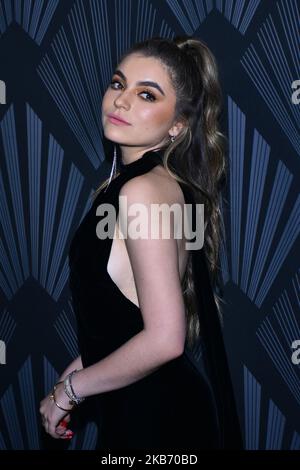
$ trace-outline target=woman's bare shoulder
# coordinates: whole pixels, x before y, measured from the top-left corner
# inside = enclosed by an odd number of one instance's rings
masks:
[[[155,201],[163,203],[164,202],[171,204],[175,203],[184,204],[185,201],[183,193],[179,184],[173,176],[169,174],[165,168],[159,165],[146,173],[135,177],[126,182],[121,188],[120,195],[136,194],[137,199],[141,193],[145,194],[145,190],[149,188],[149,193],[155,195]]]

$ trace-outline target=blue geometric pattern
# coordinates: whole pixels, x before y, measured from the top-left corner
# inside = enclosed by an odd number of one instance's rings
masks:
[[[85,430],[83,443],[82,445],[82,449],[89,450],[93,450],[95,447],[97,439],[98,432],[97,431],[96,425],[93,423],[89,423],[86,428]]]
[[[0,431],[0,450],[7,450],[7,448],[4,441],[2,433]]]
[[[254,16],[260,2],[260,0],[241,0],[234,2],[231,0],[189,0],[183,1],[171,0],[167,0],[167,3],[185,33],[192,36],[195,32],[211,12],[217,11],[223,15],[231,24],[235,28],[242,34],[245,34]]]
[[[298,433],[294,432],[292,439],[291,446],[290,445],[290,450],[300,450],[300,435]]]
[[[246,119],[245,115],[240,111],[235,103],[228,96],[229,128],[228,134],[231,146],[229,155],[230,161],[231,226],[231,256],[232,278],[259,308],[263,303],[290,251],[299,236],[300,230],[300,197],[298,196],[290,210],[290,188],[293,182],[293,176],[281,161],[279,160],[271,194],[267,198],[264,194],[271,149],[261,136],[254,130],[251,159],[248,163],[249,173],[248,193],[246,195],[244,177]],[[277,243],[273,243],[276,230],[278,238],[278,226],[283,217],[287,221],[286,226],[282,225],[282,232]],[[272,249],[272,259],[266,271],[268,256]],[[263,223],[262,230],[259,230],[258,223],[262,218],[263,211]],[[242,205],[247,206],[242,215]],[[242,242],[244,246],[243,254],[241,250]]]
[[[262,389],[261,385],[244,364],[244,384],[245,426],[245,450],[278,450],[283,449],[283,441],[286,433],[288,434],[286,427],[286,418],[272,399],[269,399],[267,410],[263,409]],[[299,435],[294,430],[291,440],[290,450],[297,450],[300,444]],[[263,427],[262,417],[263,413],[266,417],[266,425]],[[265,435],[262,433],[264,428]]]
[[[275,280],[276,276],[279,272],[287,258],[288,254],[294,243],[299,238],[300,228],[300,196],[298,196],[290,213],[285,217],[288,217],[286,226],[277,245],[271,262],[263,282],[257,295],[256,304],[260,306],[272,285]]]
[[[4,419],[4,423],[6,430],[6,435],[8,440],[10,444],[10,448],[14,450],[20,450],[24,449],[24,439],[21,430],[20,422],[20,418],[18,414],[17,405],[17,398],[20,398],[15,391],[13,385],[10,385],[5,392],[1,398],[0,403],[1,410],[3,414]]]
[[[3,33],[13,21],[17,22],[39,46],[40,46],[52,20],[59,2],[59,0],[41,0],[33,2],[26,0],[1,0],[0,7],[0,32]]]
[[[18,155],[16,132],[16,127],[13,104],[9,109],[1,123],[1,129],[7,174],[10,191],[10,197],[12,210],[9,212],[9,204],[7,190],[5,187],[2,174],[0,180],[1,201],[1,221],[3,225],[3,231],[11,257],[9,261],[8,253],[1,249],[2,258],[0,261],[6,269],[4,271],[7,275],[10,289],[10,293],[15,292],[29,275],[29,260],[28,249],[26,241],[26,235],[24,215],[24,201],[21,196],[22,194],[20,166]],[[13,222],[16,227],[15,234],[13,230]],[[22,253],[21,260],[18,252]],[[16,249],[18,244],[19,250]]]
[[[300,77],[299,36],[299,22],[300,18],[299,9],[299,2],[296,0],[287,0],[284,2],[277,2],[274,14],[269,14],[266,20],[257,34],[258,39],[255,41],[255,45],[251,44],[241,60],[243,66],[272,113],[299,155],[300,155],[300,141],[299,137],[300,129],[300,113],[299,106],[295,106],[291,100],[292,82]],[[265,59],[263,64],[262,58]]]
[[[38,422],[38,412],[35,405],[36,401],[33,374],[31,358],[29,357],[23,365],[18,374],[19,385],[23,411],[24,417],[25,419],[26,433],[28,441],[28,447],[31,449],[38,449],[39,447]]]
[[[0,5],[0,33],[3,34],[13,21],[12,6],[12,1],[5,1],[1,0]]]
[[[261,394],[261,385],[257,382],[255,378],[246,367],[244,364],[244,394],[245,416],[245,441],[247,450],[255,450],[259,449],[260,422]]]
[[[182,2],[175,0],[167,0],[168,6],[175,16],[181,27],[187,35],[193,35],[200,25],[206,18],[209,13],[213,10],[213,2],[209,0],[205,2],[203,0],[198,2],[196,1],[188,1]]]
[[[266,317],[257,331],[257,335],[262,344],[279,373],[296,401],[300,404],[300,369],[294,365],[291,359],[293,350],[291,345],[295,339],[300,339],[299,297],[300,295],[299,270],[289,287],[285,289],[273,308],[273,312],[266,316]]]
[[[74,359],[79,356],[76,332],[72,324],[69,319],[71,317],[63,310],[53,325],[58,334],[68,351],[70,356]],[[70,308],[73,313],[72,305],[69,301],[69,303]]]
[[[21,182],[22,177],[19,160],[15,113],[12,105],[1,123],[5,162],[9,182],[5,185],[0,172],[0,193],[2,197],[0,202],[1,224],[3,228],[3,237],[7,246],[6,250],[1,240],[0,263],[6,276],[0,275],[0,285],[9,299],[21,286],[31,274],[48,292],[57,301],[66,283],[68,276],[66,253],[67,239],[74,216],[83,183],[83,176],[71,162],[67,181],[62,184],[62,172],[64,156],[63,150],[50,133],[47,147],[42,138],[43,129],[42,122],[27,103],[26,107],[27,127],[27,140],[26,149],[28,157],[27,177]],[[26,213],[24,207],[24,194],[28,194],[27,208]],[[41,168],[43,161],[47,161],[47,166],[41,175]]]
[[[257,231],[262,200],[270,154],[270,148],[264,139],[258,133],[255,128],[253,138],[251,164],[249,188],[247,212],[246,215],[245,238],[244,243],[243,258],[241,281],[241,288],[245,293],[249,282],[251,262],[254,255],[255,235]]]
[[[51,364],[46,357],[43,357],[43,364],[44,378],[43,385],[44,383],[44,388],[43,392],[45,396],[47,395],[52,388],[54,384],[58,381],[59,375],[52,365]]]
[[[267,429],[266,450],[277,450],[282,448],[282,443],[284,430],[286,419],[271,399],[269,402],[268,418],[267,425]]]
[[[102,90],[107,87],[109,79],[108,72],[112,67],[110,45],[110,40],[106,26],[108,14],[106,2],[90,2],[89,8],[92,19],[88,23],[86,8],[87,3],[76,2],[67,19],[67,24],[62,26],[53,42],[51,50],[46,54],[37,70],[42,80],[73,132],[93,166],[96,170],[103,160],[102,136],[101,127],[101,109],[100,104],[102,97]],[[99,73],[100,70],[106,70],[108,73]]]
[[[0,336],[1,340],[5,342],[6,346],[7,346],[11,339],[17,326],[17,325],[11,314],[6,310],[8,309],[4,309],[0,316]]]
[[[261,0],[247,0],[249,1],[242,0],[234,2],[230,0],[216,0],[216,7],[220,12],[224,14],[225,18],[230,22],[232,26],[239,30],[241,34],[245,34],[255,14]]]

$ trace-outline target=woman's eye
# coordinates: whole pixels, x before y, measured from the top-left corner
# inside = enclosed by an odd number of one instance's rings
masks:
[[[151,98],[146,98],[147,101],[155,101],[156,99],[154,95],[148,91],[144,90],[146,91],[144,91],[139,94],[145,94],[149,96]],[[118,89],[120,88],[115,88],[113,85],[117,83],[120,84],[120,82],[116,80],[113,80],[110,84],[112,89]]]
[[[151,97],[150,100],[151,101],[155,101],[156,98],[155,97],[153,94],[147,91],[145,91],[140,94],[145,94]]]
[[[116,83],[121,83],[115,80],[110,83],[110,84],[112,88],[113,88],[112,84],[113,85]]]

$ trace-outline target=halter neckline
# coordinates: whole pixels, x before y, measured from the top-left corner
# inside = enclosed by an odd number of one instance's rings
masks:
[[[152,155],[154,158],[158,158],[161,163],[162,161],[162,149],[154,150],[151,149],[143,153],[143,155],[139,158],[131,162],[126,164],[121,161],[120,162],[120,169],[121,171],[125,170],[126,171],[130,169],[140,165],[140,164],[148,159],[152,158]]]

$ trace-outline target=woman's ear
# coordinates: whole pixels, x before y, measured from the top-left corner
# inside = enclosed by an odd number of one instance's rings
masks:
[[[172,136],[177,137],[182,130],[183,130],[185,126],[183,124],[179,123],[176,124],[176,125],[169,129],[169,135]]]
[[[169,135],[174,135],[172,136],[177,137],[184,129],[188,127],[188,121],[186,118],[182,118],[176,122],[169,130]]]

